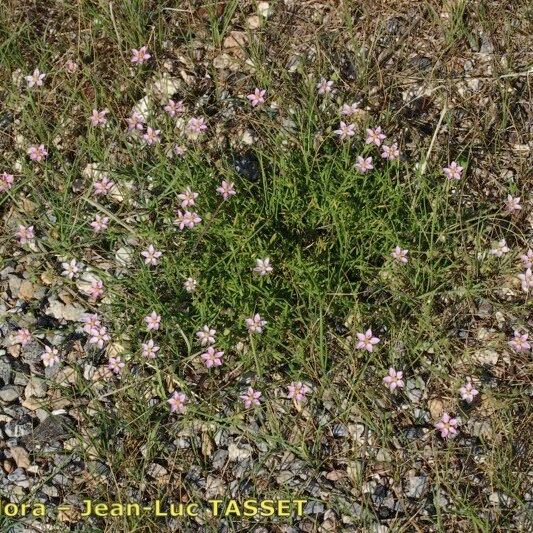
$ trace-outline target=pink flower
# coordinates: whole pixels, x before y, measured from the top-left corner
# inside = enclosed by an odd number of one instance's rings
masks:
[[[522,289],[526,292],[530,291],[528,290],[532,288],[533,288],[533,274],[531,268],[527,268],[525,272],[524,273],[518,274],[518,277],[521,282]]]
[[[305,397],[308,392],[310,392],[310,388],[302,382],[298,381],[299,382],[294,382],[288,385],[288,399],[294,399],[296,403],[300,403]]]
[[[171,413],[176,412],[182,414],[186,411],[185,405],[187,402],[187,396],[183,393],[175,391],[172,395],[167,401],[170,405]]]
[[[73,259],[69,262],[64,262],[61,264],[63,269],[62,275],[66,276],[70,279],[77,277],[81,269],[80,268],[76,260],[74,259]]]
[[[0,175],[0,192],[5,192],[11,188],[14,182],[14,176],[5,172],[1,174]]]
[[[214,366],[222,366],[222,357],[224,353],[223,351],[217,351],[215,347],[210,346],[205,353],[202,354],[201,357],[206,367],[210,368]]]
[[[92,109],[92,114],[90,118],[91,123],[94,127],[101,126],[105,125],[107,123],[107,119],[105,115],[109,112],[106,108],[101,111],[96,110],[98,109]]]
[[[45,352],[41,355],[41,359],[45,367],[51,367],[59,362],[59,354],[58,350],[54,347],[45,346]]]
[[[195,205],[195,201],[199,195],[198,194],[197,192],[193,192],[190,187],[187,187],[182,193],[178,194],[178,197],[181,201],[181,207],[184,208]]]
[[[508,195],[507,198],[505,205],[506,210],[511,213],[515,211],[520,211],[522,207],[520,204],[521,198],[519,197],[513,197],[512,195]]]
[[[202,221],[202,220],[197,213],[186,210],[182,213],[179,209],[177,213],[178,217],[173,223],[178,226],[181,231],[186,227],[192,229]]]
[[[387,145],[383,145],[382,148],[381,157],[390,161],[398,159],[400,155],[400,151],[399,151],[397,143],[393,143],[393,144],[389,146]]]
[[[369,127],[366,131],[367,133],[366,144],[374,144],[379,147],[382,143],[382,142],[386,137],[386,135],[382,133],[382,130],[380,126],[373,129]]]
[[[350,104],[343,104],[341,111],[341,114],[347,116],[352,116],[356,114],[359,110],[358,107],[359,103],[354,103]]]
[[[266,90],[257,88],[255,88],[254,93],[247,95],[247,97],[253,107],[255,107],[264,103],[265,102],[265,98]]]
[[[105,343],[109,341],[110,337],[105,326],[98,326],[93,328],[90,332],[90,336],[89,341],[90,344],[95,344],[98,348],[102,349]]]
[[[16,234],[15,234],[19,239],[20,244],[25,244],[29,242],[32,242],[35,236],[34,233],[34,226],[29,226],[27,227],[23,225],[19,225]]]
[[[455,179],[455,180],[459,180],[461,178],[461,174],[463,170],[463,167],[459,166],[455,161],[452,161],[448,167],[443,168],[443,172],[446,177],[450,180]]]
[[[246,393],[240,396],[240,397],[243,402],[246,409],[250,408],[253,405],[260,405],[260,401],[259,398],[261,397],[262,393],[253,389],[252,387],[249,387]]]
[[[162,252],[156,250],[154,246],[151,244],[140,254],[145,258],[144,262],[148,265],[157,265],[161,256],[162,256]]]
[[[158,330],[160,326],[161,318],[160,314],[159,316],[155,311],[152,311],[151,314],[144,317],[144,321],[146,322],[147,326],[147,330]]]
[[[92,330],[101,326],[101,323],[99,318],[97,314],[86,314],[83,318],[84,326],[83,330],[87,333],[91,333]]]
[[[28,148],[27,152],[31,160],[34,161],[40,162],[48,155],[48,151],[47,150],[42,143],[39,145],[33,145]]]
[[[187,149],[185,146],[181,145],[175,144],[173,148],[173,151],[176,156],[181,157],[186,153]]]
[[[192,293],[196,290],[197,286],[197,282],[198,281],[193,278],[189,277],[184,283],[184,287],[185,289],[188,293]]]
[[[196,333],[196,335],[199,341],[201,346],[206,346],[215,343],[215,339],[216,329],[211,329],[208,325],[204,325],[202,329]]]
[[[491,254],[496,256],[497,257],[502,257],[504,254],[509,252],[510,250],[508,247],[505,239],[503,239],[497,242],[497,243],[490,251]]]
[[[356,346],[357,349],[363,349],[369,352],[373,352],[373,346],[381,341],[379,338],[373,336],[371,328],[364,333],[357,333],[357,337],[359,341]]]
[[[65,69],[70,73],[75,73],[78,69],[78,64],[74,61],[71,59],[70,59],[66,61],[65,65]]]
[[[31,341],[32,337],[31,333],[30,332],[27,328],[22,328],[17,331],[17,332],[14,338],[15,343],[20,344],[25,347]]]
[[[147,127],[147,131],[143,134],[143,138],[148,145],[152,145],[160,142],[160,130],[156,130],[150,127]]]
[[[35,69],[33,73],[33,74],[26,76],[25,78],[27,82],[29,88],[34,88],[32,87],[37,86],[39,87],[43,85],[43,81],[46,75],[47,74],[41,73],[40,73],[39,69]]]
[[[143,46],[139,49],[132,49],[132,55],[131,62],[133,63],[142,64],[149,60],[151,56],[147,50],[147,46]]]
[[[128,129],[129,131],[136,130],[142,130],[144,127],[145,120],[143,116],[143,115],[136,111],[134,111],[131,116],[126,118],[126,121],[128,125]]]
[[[393,393],[396,388],[403,388],[404,386],[403,375],[403,371],[397,371],[392,367],[390,367],[387,375],[383,378],[383,382]]]
[[[119,356],[115,356],[117,357],[110,357],[108,363],[108,369],[115,373],[116,375],[120,374],[125,366],[125,363],[121,361],[121,357]]]
[[[169,99],[167,103],[164,108],[164,110],[170,115],[168,116],[175,117],[177,113],[182,113],[185,111],[185,107],[182,101],[175,102],[174,100],[170,99]]]
[[[524,268],[531,268],[533,265],[533,251],[532,249],[528,249],[527,253],[525,254],[520,255],[520,258],[524,266]]]
[[[234,183],[232,182],[227,181],[223,180],[220,186],[216,189],[218,193],[222,195],[223,199],[226,200],[231,196],[235,195],[236,191],[234,187]]]
[[[333,132],[340,136],[340,140],[344,140],[355,135],[355,124],[347,124],[343,121],[341,121],[338,129]]]
[[[316,87],[319,95],[323,95],[326,94],[331,93],[333,86],[333,81],[331,80],[326,80],[325,78],[321,78],[321,80],[317,83]]]
[[[156,345],[152,339],[150,339],[147,343],[143,343],[142,346],[142,356],[147,358],[154,359],[156,356],[160,348]]]
[[[109,217],[103,216],[103,217],[97,214],[95,217],[94,221],[91,222],[90,225],[93,229],[94,232],[97,233],[101,232],[107,229],[108,227],[109,221]]]
[[[106,176],[103,176],[100,180],[96,181],[93,186],[95,195],[107,195],[110,191],[116,184]]]
[[[249,333],[262,333],[264,327],[267,323],[267,321],[263,320],[260,315],[257,313],[250,318],[246,318],[245,322]]]
[[[479,391],[475,389],[473,385],[470,377],[467,377],[467,381],[464,385],[460,387],[459,391],[462,399],[470,404],[472,402],[475,396],[479,394]]]
[[[435,428],[441,432],[441,437],[446,438],[455,436],[457,433],[458,420],[455,418],[451,418],[448,413],[444,413],[440,421],[435,424]]]
[[[391,255],[395,260],[404,264],[408,262],[407,253],[408,255],[408,250],[402,250],[400,246],[396,246]]]
[[[515,351],[519,352],[526,351],[531,349],[531,345],[528,341],[528,333],[521,334],[517,331],[514,331],[514,338],[508,343]]]
[[[371,170],[374,168],[372,162],[372,157],[365,158],[361,156],[357,156],[357,163],[356,161],[355,168],[361,173],[365,173],[369,170]]]
[[[263,276],[269,274],[273,271],[273,267],[270,264],[270,260],[268,257],[264,259],[256,259],[256,267],[252,270],[258,274],[258,275]]]
[[[207,126],[203,117],[192,117],[188,122],[188,128],[191,133],[199,135],[200,134],[206,130],[207,130]]]
[[[91,285],[89,289],[88,288],[88,293],[91,299],[91,300],[95,301],[102,296],[104,292],[104,288],[103,283],[101,280],[94,279],[91,281]]]

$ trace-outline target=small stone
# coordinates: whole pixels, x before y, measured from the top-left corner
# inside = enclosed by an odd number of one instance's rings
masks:
[[[324,505],[322,502],[314,501],[308,501],[304,508],[304,515],[311,514],[319,514],[323,512],[324,512]]]
[[[246,448],[239,448],[236,444],[232,443],[228,445],[228,452],[229,456],[228,457],[230,461],[239,461],[247,459],[251,456],[251,450]]]
[[[413,476],[408,478],[408,484],[406,492],[406,496],[412,498],[420,498],[424,493],[426,489],[427,483],[427,476],[421,475],[423,476]]]
[[[24,448],[19,446],[15,446],[9,450],[12,457],[16,464],[20,468],[27,469],[30,465],[29,454]]]
[[[147,473],[151,478],[158,479],[168,475],[168,471],[162,466],[156,463],[151,463],[148,468]]]
[[[0,389],[0,400],[7,403],[12,402],[20,397],[22,389],[13,385],[8,385]]]
[[[48,388],[45,381],[39,378],[32,376],[25,388],[25,398],[28,399],[32,397],[42,398],[46,396],[47,388]]]
[[[246,24],[249,29],[256,29],[260,27],[261,25],[261,18],[257,15],[252,15],[246,19]]]

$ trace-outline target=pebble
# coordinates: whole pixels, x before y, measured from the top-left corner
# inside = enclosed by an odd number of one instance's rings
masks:
[[[0,400],[7,403],[11,402],[15,400],[20,397],[22,390],[21,388],[12,385],[8,385],[3,387],[0,391]]]
[[[426,489],[427,483],[427,476],[422,475],[420,476],[413,476],[408,478],[406,496],[410,498],[420,498],[424,493]]]

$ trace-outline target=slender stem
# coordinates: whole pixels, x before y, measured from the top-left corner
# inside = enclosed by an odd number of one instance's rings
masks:
[[[195,252],[201,240],[207,232],[210,227],[218,214],[225,200],[222,200],[220,204],[218,205],[211,218],[204,226],[202,231],[198,236],[195,242],[191,251],[191,256]]]

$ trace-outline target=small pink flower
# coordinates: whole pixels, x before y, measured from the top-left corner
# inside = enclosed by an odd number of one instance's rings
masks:
[[[95,301],[101,297],[103,296],[104,290],[103,282],[100,280],[95,279],[91,281],[91,285],[89,289],[88,288],[88,293],[91,299],[91,300]]]
[[[162,252],[156,250],[154,246],[151,244],[140,254],[145,258],[144,262],[148,265],[157,265],[161,256],[162,256]]]
[[[30,332],[27,328],[22,328],[17,331],[17,332],[14,338],[15,343],[20,344],[23,346],[26,346],[32,340],[32,336]]]
[[[108,113],[108,110],[106,109],[99,111],[97,109],[93,109],[92,111],[92,115],[90,117],[91,124],[95,127],[102,126],[106,124],[107,123],[107,119],[105,115]]]
[[[355,124],[347,124],[343,121],[341,121],[338,129],[334,131],[340,138],[342,140],[344,140],[355,135]]]
[[[381,157],[390,161],[398,159],[400,155],[400,151],[399,151],[397,143],[393,143],[393,144],[389,146],[387,145],[383,145],[382,148]]]
[[[167,401],[170,405],[171,413],[178,412],[176,413],[183,414],[186,409],[185,405],[187,402],[187,396],[183,393],[175,391],[172,395]]]
[[[188,122],[188,128],[191,133],[199,135],[200,134],[207,130],[207,126],[205,123],[205,119],[202,117],[192,117]]]
[[[181,145],[175,144],[173,148],[173,151],[175,155],[179,157],[183,157],[186,152],[187,152],[187,148],[185,146]]]
[[[507,198],[505,205],[506,210],[511,213],[515,211],[520,211],[522,207],[520,204],[521,198],[519,197],[513,197],[512,195],[508,195]]]
[[[96,216],[95,214],[95,218],[90,224],[90,225],[93,229],[94,232],[97,233],[101,232],[107,229],[110,220],[109,217],[103,216],[97,214]]]
[[[383,378],[383,382],[393,393],[396,388],[403,388],[404,386],[403,375],[403,371],[397,371],[392,367],[390,367],[387,375]]]
[[[94,190],[94,195],[107,195],[116,184],[106,176],[103,176],[100,180],[96,181],[93,186]]]
[[[76,260],[74,259],[73,259],[69,262],[63,262],[62,265],[63,270],[62,274],[70,279],[77,277],[81,269],[80,268]]]
[[[145,120],[142,114],[136,111],[134,111],[131,116],[126,118],[126,121],[128,125],[128,129],[129,131],[136,130],[141,130],[144,128]]]
[[[193,278],[189,277],[184,283],[184,286],[185,290],[189,293],[194,293],[197,287],[197,282],[198,281]]]
[[[509,252],[510,250],[508,247],[505,239],[499,240],[496,244],[490,251],[491,254],[496,256],[497,257],[501,257],[505,254]]]
[[[266,90],[257,88],[255,88],[254,93],[247,95],[247,97],[253,107],[255,107],[264,103],[265,102],[265,98]]]
[[[147,50],[147,46],[143,46],[139,49],[132,49],[132,55],[131,62],[134,63],[138,64],[142,64],[149,60],[151,57]]]
[[[298,381],[299,382],[294,382],[288,385],[288,399],[294,399],[298,404],[304,399],[308,392],[310,392],[310,388],[302,382]]]
[[[151,314],[144,317],[144,321],[146,322],[147,326],[147,330],[157,330],[160,328],[161,316],[159,315],[154,311],[152,311]]]
[[[463,400],[469,403],[473,401],[474,397],[479,394],[479,391],[475,389],[473,385],[470,377],[467,377],[467,381],[464,385],[460,387],[459,392]]]
[[[531,345],[528,341],[528,333],[521,334],[517,331],[514,331],[514,338],[508,343],[515,351],[519,352],[526,351],[531,349]]]
[[[170,115],[168,116],[175,117],[178,113],[182,113],[185,111],[185,107],[182,101],[175,102],[174,100],[170,99],[169,99],[167,103],[164,108],[164,110]]]
[[[528,249],[527,253],[525,254],[520,255],[520,260],[522,261],[524,268],[532,268],[533,264],[533,251],[532,249]]]
[[[108,363],[108,369],[115,373],[116,375],[120,374],[125,366],[125,363],[121,361],[121,357],[119,356],[115,356],[117,357],[110,357]]]
[[[373,336],[371,328],[364,333],[357,333],[357,337],[359,341],[356,346],[357,349],[363,349],[369,352],[373,352],[373,346],[380,342],[379,338]]]
[[[33,145],[28,148],[27,152],[31,160],[34,161],[40,162],[48,155],[48,151],[47,150],[43,144],[39,144],[41,145]]]
[[[90,337],[88,342],[91,344],[95,344],[98,348],[102,349],[105,343],[109,341],[110,337],[105,326],[98,326],[93,328],[90,332]]]
[[[257,313],[250,318],[246,318],[245,323],[247,327],[249,333],[262,333],[263,327],[268,323],[261,318],[260,314]]]
[[[326,80],[325,78],[321,78],[321,80],[317,83],[316,87],[319,95],[322,95],[327,94],[332,92],[333,86],[333,81],[331,80]]]
[[[459,166],[455,161],[452,161],[448,167],[443,168],[443,172],[446,177],[450,180],[460,180],[461,178],[461,174],[463,170],[463,167]]]
[[[379,126],[373,129],[369,127],[366,131],[367,135],[366,144],[374,144],[379,147],[382,143],[386,136],[382,131],[381,127]]]
[[[252,387],[249,387],[246,393],[240,396],[240,397],[243,402],[246,409],[250,408],[253,405],[260,405],[260,401],[259,398],[261,397],[262,393],[253,389]]]
[[[40,72],[39,69],[35,69],[33,73],[33,74],[26,76],[25,78],[27,82],[29,88],[34,88],[32,87],[37,86],[39,87],[43,85],[43,81],[46,75],[46,74]]]
[[[83,318],[84,326],[83,328],[86,333],[91,333],[92,330],[101,326],[101,322],[97,314],[86,314]]]
[[[435,424],[435,428],[441,432],[441,437],[444,438],[452,437],[456,435],[458,431],[457,432],[458,420],[455,418],[451,418],[448,413],[444,413],[440,421]]]
[[[19,225],[16,234],[15,234],[19,239],[20,244],[25,244],[33,241],[35,237],[34,232],[34,226],[29,226],[27,227],[23,225]]]
[[[273,271],[273,267],[270,264],[270,260],[268,257],[264,259],[256,259],[256,265],[254,269],[253,270],[254,272],[261,276],[265,276]]]
[[[351,104],[343,104],[341,111],[341,114],[347,116],[352,116],[359,112],[358,104],[359,105],[358,103],[353,103]]]
[[[78,70],[78,66],[79,67],[77,63],[71,59],[70,59],[66,61],[65,65],[65,69],[70,73],[74,73]]]
[[[143,138],[148,145],[152,145],[160,142],[160,130],[156,130],[150,127],[147,127],[147,131],[143,134]]]
[[[367,157],[366,160],[363,156],[358,156],[356,161],[355,168],[361,173],[365,173],[369,170],[371,170],[374,168],[372,162],[372,157]]]
[[[157,356],[157,352],[158,352],[160,348],[156,345],[152,339],[150,339],[147,343],[143,343],[142,346],[142,356],[148,358],[153,359]]]
[[[181,201],[181,207],[184,208],[195,205],[195,201],[199,195],[197,192],[193,192],[190,187],[187,187],[182,193],[178,194],[178,197]]]
[[[0,192],[5,192],[10,189],[13,185],[14,181],[14,176],[5,172],[1,174],[0,175]]]
[[[51,367],[59,362],[59,354],[58,350],[54,347],[45,346],[45,352],[41,355],[41,359],[45,367]]]
[[[205,353],[202,354],[201,357],[206,367],[210,368],[214,366],[222,366],[222,359],[224,352],[222,351],[217,351],[217,349],[211,346],[210,346]]]
[[[173,223],[178,226],[181,231],[186,227],[192,229],[202,221],[201,217],[197,213],[186,210],[182,213],[179,209],[177,213],[178,217]]]
[[[202,329],[196,333],[196,335],[199,341],[201,346],[205,346],[216,343],[215,342],[216,329],[211,329],[208,325],[204,325]]]
[[[396,246],[391,255],[395,260],[404,264],[408,262],[407,253],[408,255],[408,250],[402,250],[400,246]]]
[[[533,288],[533,274],[531,268],[527,268],[525,272],[520,274],[518,274],[518,278],[521,282],[522,289],[526,292],[530,291],[528,290],[532,288]]]
[[[220,186],[216,189],[218,193],[222,195],[223,199],[226,200],[230,197],[236,194],[236,191],[234,187],[234,183],[229,181],[223,180]]]

